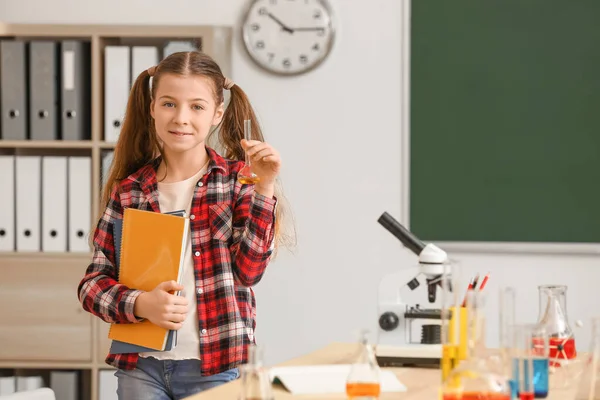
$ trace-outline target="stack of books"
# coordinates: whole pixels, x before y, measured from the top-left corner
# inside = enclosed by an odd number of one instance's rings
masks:
[[[115,245],[115,256],[118,272],[118,281],[129,288],[151,292],[159,283],[172,280],[181,283],[187,238],[189,233],[189,219],[182,210],[169,213],[160,213],[130,208],[125,208],[122,219],[114,220],[113,233]],[[110,351],[112,354],[160,351],[168,351],[173,349],[177,342],[177,331],[160,327],[147,320],[137,323],[112,323],[107,337],[112,340]]]

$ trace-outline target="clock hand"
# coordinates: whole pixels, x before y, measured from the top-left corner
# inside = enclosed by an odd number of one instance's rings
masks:
[[[283,30],[291,34],[295,31],[287,26],[271,13],[269,11],[268,16],[272,19],[276,22],[276,23],[280,25],[282,29]]]
[[[294,28],[294,31],[323,31],[326,29],[322,27],[302,27],[300,28]]]

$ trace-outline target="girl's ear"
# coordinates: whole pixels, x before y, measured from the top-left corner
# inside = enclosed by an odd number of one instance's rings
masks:
[[[154,112],[154,108],[155,102],[153,99],[150,104],[150,112],[152,119],[155,119]]]
[[[218,125],[222,120],[224,115],[224,103],[221,103],[216,109],[213,119],[212,124],[214,126]]]

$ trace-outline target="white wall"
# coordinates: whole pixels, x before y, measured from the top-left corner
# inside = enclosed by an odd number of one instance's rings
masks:
[[[354,330],[363,327],[376,328],[377,283],[384,275],[412,265],[415,258],[375,221],[384,210],[400,219],[401,208],[401,139],[402,79],[402,2],[395,0],[331,0],[337,16],[338,36],[331,58],[315,71],[305,76],[289,78],[271,76],[255,67],[247,57],[237,37],[233,47],[233,79],[248,92],[264,124],[267,139],[279,149],[284,159],[283,183],[294,209],[299,236],[299,247],[295,255],[281,253],[257,288],[258,306],[258,340],[267,345],[267,362],[277,362],[304,353],[335,340],[354,340]],[[155,0],[101,1],[78,0],[30,1],[2,0],[0,4],[0,21],[20,23],[212,24],[238,26],[246,0],[172,0],[167,3]],[[534,319],[537,314],[537,283],[565,283],[570,285],[568,303],[571,320],[586,319],[596,313],[597,295],[595,288],[600,279],[598,256],[561,256],[514,254],[457,254],[451,256],[461,261],[466,271],[493,272],[488,288],[491,294],[490,311],[495,313],[497,287],[512,283],[520,292],[519,318]],[[489,319],[490,343],[496,343],[496,317]],[[590,337],[585,328],[579,335],[581,347],[586,347]]]

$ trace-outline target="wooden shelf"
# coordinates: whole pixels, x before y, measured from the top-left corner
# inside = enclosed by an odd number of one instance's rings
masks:
[[[93,368],[93,364],[91,363],[62,362],[34,361],[0,361],[0,368],[3,369],[70,369],[68,370],[76,369],[80,369],[84,370]]]
[[[193,38],[212,37],[214,29],[219,27],[186,25],[176,26],[150,25],[101,25],[57,24],[0,24],[0,36],[41,37],[76,37],[81,38],[97,36],[109,38]]]
[[[114,149],[116,145],[116,143],[109,142],[105,142],[103,141],[99,143],[99,147],[102,149]]]
[[[93,142],[88,140],[76,141],[71,141],[53,140],[49,141],[33,140],[0,140],[0,148],[19,148],[42,149],[91,149],[93,146]]]
[[[69,253],[70,252],[64,253],[40,252],[0,252],[0,258],[16,258],[21,259],[26,258],[37,259],[35,258],[50,259],[74,259],[91,260],[92,253],[75,253],[77,252]]]

